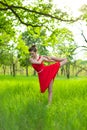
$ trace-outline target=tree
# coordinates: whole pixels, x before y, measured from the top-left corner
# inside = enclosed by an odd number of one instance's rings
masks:
[[[32,44],[36,44],[37,48],[38,48],[38,52],[42,55],[47,55],[48,54],[48,50],[47,49],[45,45],[44,47],[44,42],[46,38],[46,33],[45,35],[46,31],[45,30],[41,30],[38,28],[33,29],[35,30],[30,29],[32,30],[29,29],[23,33],[22,34],[22,38],[24,41],[26,46],[28,46],[28,49]],[[36,73],[34,69],[34,71],[34,76]],[[34,32],[36,33],[33,33]],[[28,57],[29,57],[29,56],[28,55]]]
[[[80,9],[81,13],[82,11],[81,19],[85,21],[86,21],[86,26],[87,24],[87,5],[83,5]],[[86,50],[87,50],[87,39],[83,31],[84,30],[81,30],[81,34],[84,39],[84,40],[86,44],[85,46],[81,46]]]
[[[29,60],[28,48],[22,38],[22,35],[20,35],[18,39],[17,48],[16,46],[17,52],[17,56],[19,60],[21,66],[26,67],[26,76],[28,76],[28,72]]]
[[[28,73],[28,51],[28,47],[26,46],[30,46],[32,43],[37,44],[39,51],[41,54],[46,55],[48,54],[48,48],[46,47],[53,47],[56,51],[56,45],[60,44],[62,45],[67,41],[73,42],[72,41],[72,36],[69,35],[71,35],[70,32],[67,31],[67,29],[63,29],[59,28],[60,22],[67,22],[69,23],[77,21],[79,18],[74,19],[73,17],[68,15],[68,13],[62,11],[62,10],[54,8],[54,7],[51,0],[48,0],[47,4],[44,0],[36,0],[32,3],[28,3],[27,5],[24,5],[24,0],[15,0],[17,1],[9,0],[0,0],[0,35],[2,38],[0,39],[5,41],[3,43],[5,43],[6,38],[5,40],[3,36],[3,33],[10,36],[6,43],[9,45],[9,49],[7,49],[13,60],[11,61],[13,64],[13,75],[15,75],[15,58],[16,58],[14,54],[16,50],[16,54],[18,54],[19,62],[20,60],[21,65],[26,66],[26,72],[28,76]],[[20,26],[21,24],[26,26],[27,27],[27,31],[22,34],[22,37],[21,34],[14,44],[14,46],[13,46],[10,44],[9,44],[11,40],[15,41],[15,34],[18,35],[19,35],[16,30],[16,27]],[[2,51],[3,46],[6,51],[4,44],[1,43],[0,42],[1,48]],[[16,43],[18,43],[16,48]],[[4,51],[3,54],[5,54]]]
[[[86,50],[87,52],[87,39],[82,29],[81,31],[81,35],[83,38],[86,44],[86,45],[80,47],[83,47],[85,51]]]
[[[0,10],[2,14],[3,20],[7,22],[11,21],[11,24],[16,25],[21,23],[22,24],[27,25],[25,26],[38,27],[43,27],[43,26],[47,28],[48,28],[47,23],[47,22],[50,23],[55,20],[67,22],[73,22],[77,20],[79,20],[77,19],[79,18],[75,19],[69,16],[68,15],[66,12],[62,12],[62,11],[58,9],[54,9],[53,6],[52,2],[49,0],[47,4],[44,0],[42,1],[43,0],[38,0],[33,3],[33,4],[29,2],[30,3],[25,6],[23,4],[24,1],[22,0],[15,0],[17,1],[9,0],[11,1],[7,0],[1,0],[0,3]],[[5,15],[6,17],[6,18],[4,17]]]
[[[6,65],[9,65],[10,64],[10,60],[8,59],[10,59],[10,55],[9,50],[10,49],[8,43],[10,39],[10,35],[8,34],[5,33],[7,32],[3,32],[3,35],[1,32],[0,39],[0,63],[3,67],[4,73],[5,74],[6,69]]]
[[[75,76],[78,76],[80,72],[85,71],[87,75],[87,68],[86,70],[87,66],[87,61],[77,60],[76,65],[77,68]]]
[[[81,19],[87,22],[87,5],[83,5],[80,9],[81,13],[82,11]]]
[[[66,74],[68,79],[70,76],[70,66],[72,59],[73,61],[73,56],[76,49],[77,49],[77,45],[75,44],[72,32],[66,28],[60,28],[62,29],[57,29],[53,32],[52,33],[49,38],[48,41],[50,45],[52,45],[53,50],[56,54],[57,55],[63,56],[64,58],[64,56],[67,57],[69,62],[67,63],[66,68]],[[65,75],[65,71],[63,67],[62,66],[61,72],[62,70],[61,74],[63,74],[63,71]]]

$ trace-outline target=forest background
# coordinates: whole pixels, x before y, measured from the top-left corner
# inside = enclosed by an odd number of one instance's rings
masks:
[[[70,79],[70,76],[87,76],[87,36],[86,30],[87,26],[87,7],[86,3],[81,4],[80,9],[79,7],[78,14],[75,10],[74,8],[74,14],[71,6],[71,8],[65,6],[65,1],[62,1],[62,5],[61,2],[49,0],[50,1],[44,0],[27,1],[21,0],[15,0],[17,1],[9,0],[0,0],[0,74],[3,75],[13,75],[11,76],[22,75],[30,76],[36,74],[32,68],[29,62],[29,54],[28,49],[32,44],[36,44],[38,51],[41,55],[45,55],[61,57],[67,57],[69,62],[66,66],[62,67],[59,73],[60,76],[65,76]],[[62,9],[60,5],[64,6],[63,7]],[[79,31],[79,36],[78,34]]]

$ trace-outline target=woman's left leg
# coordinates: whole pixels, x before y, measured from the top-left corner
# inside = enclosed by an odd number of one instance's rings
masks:
[[[52,79],[49,85],[48,90],[48,102],[51,103],[52,99],[52,89],[53,83],[53,79]]]
[[[60,66],[61,66],[65,65],[68,61],[67,62],[67,58],[61,58],[51,57],[51,59],[57,62],[58,60],[60,62]]]

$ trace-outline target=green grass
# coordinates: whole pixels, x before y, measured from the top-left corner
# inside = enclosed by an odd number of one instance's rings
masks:
[[[0,130],[87,130],[87,78],[71,78],[73,79],[56,78],[56,79],[53,86],[53,100],[51,105],[47,106],[48,100],[48,95],[47,91],[43,94],[40,93],[39,89],[39,85],[37,77],[15,77],[15,78],[8,76],[0,76]]]

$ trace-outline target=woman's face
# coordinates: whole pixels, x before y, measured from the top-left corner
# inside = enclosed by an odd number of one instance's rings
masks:
[[[31,57],[34,57],[32,58],[36,57],[36,52],[32,51],[30,53]]]

